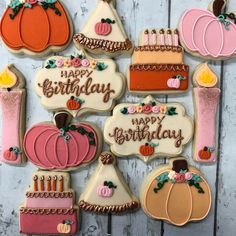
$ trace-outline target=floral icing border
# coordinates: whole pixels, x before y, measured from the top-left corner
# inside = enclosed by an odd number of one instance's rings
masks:
[[[189,185],[190,187],[193,186],[199,191],[197,192],[201,194],[205,193],[199,183],[202,182],[202,178],[197,174],[195,174],[186,170],[181,170],[179,173],[174,171],[166,172],[163,173],[157,177],[156,178],[157,183],[157,187],[152,190],[156,193],[164,187],[165,183],[170,182],[174,184],[177,183],[185,183]]]
[[[72,55],[66,58],[51,59],[47,61],[46,65],[45,66],[46,69],[60,68],[67,67],[72,67],[77,68],[82,67],[86,67],[98,70],[98,71],[102,71],[106,69],[108,66],[103,62],[98,62],[95,60],[88,60],[84,54],[79,54],[75,56]]]
[[[9,14],[9,16],[12,20],[17,16],[19,12],[23,7],[26,8],[30,8],[30,10],[33,6],[34,5],[38,4],[39,5],[45,10],[50,9],[54,10],[55,14],[59,16],[61,16],[61,12],[60,11],[55,5],[56,4],[58,0],[11,0],[10,4],[8,6],[12,9],[13,13],[11,14]]]
[[[169,107],[165,105],[159,105],[159,107],[155,101],[150,101],[149,103],[145,104],[146,103],[141,103],[138,105],[130,105],[121,109],[120,112],[125,115],[130,114],[135,114],[141,113],[148,114],[152,113],[159,114],[165,114],[171,116],[179,114],[177,113],[176,112],[176,107]]]

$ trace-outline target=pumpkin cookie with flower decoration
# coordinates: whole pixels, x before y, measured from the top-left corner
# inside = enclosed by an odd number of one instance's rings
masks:
[[[7,8],[2,17],[0,24],[0,33],[3,43],[12,52],[18,54],[25,54],[36,57],[40,57],[48,55],[50,53],[62,51],[68,46],[71,40],[73,32],[72,24],[68,14],[59,0],[11,0]]]
[[[227,1],[225,0],[214,0],[210,5],[208,10],[201,9],[195,8],[185,11],[180,20],[179,27],[180,35],[180,39],[183,46],[190,54],[207,59],[220,60],[228,59],[228,58],[236,56],[236,15],[233,13],[224,13]]]
[[[180,103],[171,103],[163,104],[157,101],[152,96],[147,96],[144,100],[139,103],[132,104],[126,103],[117,105],[113,111],[113,116],[108,118],[105,123],[104,134],[105,141],[111,146],[111,151],[118,156],[125,157],[135,155],[139,157],[146,162],[156,157],[172,157],[177,156],[182,153],[184,147],[191,139],[193,135],[193,120],[188,115],[187,117],[185,109]]]
[[[71,117],[68,113],[62,112],[57,112],[54,117],[54,123],[44,123],[36,124],[27,131],[24,138],[24,150],[26,155],[31,162],[42,169],[51,170],[67,170],[65,171],[73,170],[90,163],[98,157],[101,151],[102,143],[102,137],[98,128],[90,123],[83,122],[71,124]]]
[[[1,161],[10,164],[15,165],[19,165],[25,161],[25,156],[23,152],[23,138],[25,130],[25,112],[26,98],[25,79],[21,72],[16,69],[13,65],[8,65],[0,74],[0,100],[2,111],[2,152],[0,158]]]
[[[135,210],[139,205],[137,198],[132,194],[123,177],[116,165],[116,158],[109,152],[103,152],[100,156],[98,165],[91,177],[85,189],[81,195],[79,201],[79,207],[83,210],[93,212],[100,214],[120,214],[131,210]]]
[[[66,57],[58,56],[51,57],[47,60],[43,69],[41,69],[37,72],[35,80],[35,89],[36,93],[41,99],[41,103],[47,110],[54,111],[66,110],[75,117],[88,112],[105,112],[112,109],[115,101],[121,97],[125,88],[125,80],[123,75],[116,71],[116,63],[110,59],[94,59],[82,51],[75,55]]]
[[[180,158],[171,160],[169,164],[160,166],[151,172],[145,179],[141,189],[140,200],[141,198],[141,204],[144,211],[148,216],[154,219],[167,221],[169,223],[178,226],[182,226],[192,221],[200,221],[207,217],[211,206],[211,194],[210,187],[200,171],[192,166],[189,166],[186,159],[180,157]]]
[[[127,36],[123,28],[123,26],[115,8],[115,0],[98,0],[97,7],[80,33],[74,35],[74,43],[78,48],[82,48],[81,47],[94,54],[106,54],[107,56],[114,57],[121,54],[130,54],[133,49],[133,45]]]

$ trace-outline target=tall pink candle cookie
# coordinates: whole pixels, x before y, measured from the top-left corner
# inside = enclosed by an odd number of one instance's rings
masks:
[[[62,172],[58,172],[38,171],[33,174],[32,183],[25,195],[25,199],[24,203],[20,207],[20,218],[19,222],[20,226],[20,233],[26,234],[61,235],[68,235],[75,234],[78,230],[78,207],[74,204],[75,194],[74,190],[70,186],[70,174]]]
[[[139,103],[133,104],[126,103],[117,105],[113,111],[113,116],[108,118],[106,121],[104,129],[104,136],[105,140],[111,147],[111,151],[118,156],[125,157],[135,155],[146,161],[148,161],[156,157],[172,157],[177,156],[183,151],[183,147],[191,140],[193,133],[193,123],[191,118],[186,115],[185,109],[180,103],[172,103],[164,104],[160,103],[150,96],[149,96]]]
[[[0,99],[2,110],[2,152],[0,156],[0,160],[4,162],[9,164],[18,165],[25,161],[24,155],[22,151],[22,147],[23,137],[25,129],[25,99],[26,95],[25,86],[25,81],[24,77],[13,65],[9,65],[0,75]]]
[[[87,112],[105,112],[111,110],[114,104],[114,101],[122,96],[125,88],[124,76],[120,73],[116,71],[116,63],[110,59],[93,59],[92,57],[88,57],[82,50],[75,56],[66,57],[56,56],[47,59],[44,69],[40,69],[36,75],[35,84],[35,90],[37,94],[41,99],[42,106],[51,111],[55,111],[66,110],[74,116],[77,116]]]
[[[193,76],[193,81],[194,85],[193,92],[195,103],[195,121],[196,125],[194,137],[193,152],[193,156],[194,160],[201,162],[212,162],[216,160],[217,154],[216,127],[217,107],[218,107],[221,90],[217,86],[218,79],[214,72],[210,69],[206,63],[198,66]]]
[[[208,10],[195,8],[185,11],[179,22],[180,39],[183,46],[188,52],[196,56],[208,59],[219,60],[223,60],[232,57],[236,56],[236,18],[234,13],[226,14],[224,12],[227,0],[214,0],[210,5]]]
[[[85,189],[81,195],[79,201],[79,207],[84,210],[93,212],[101,214],[120,214],[125,212],[128,210],[132,210],[136,209],[139,205],[137,198],[132,194],[123,177],[119,170],[115,164],[116,161],[114,156],[108,152],[103,152],[100,156],[98,165],[91,177]]]
[[[128,86],[131,93],[150,94],[159,94],[182,93],[187,91],[188,87],[189,66],[184,64],[184,50],[179,44],[179,37],[178,30],[164,29],[148,29],[141,33],[139,46],[135,48],[132,58],[132,63],[129,68],[127,77],[128,81]]]
[[[192,166],[189,166],[185,158],[180,157],[180,158],[171,160],[170,163],[160,166],[151,172],[145,179],[141,189],[140,197],[143,210],[148,216],[154,219],[167,221],[169,223],[178,226],[182,226],[189,222],[194,221],[194,222],[202,220],[208,215],[211,205],[211,194],[210,187],[200,171]]]
[[[94,160],[100,154],[102,145],[102,138],[99,130],[93,124],[82,122],[74,124],[70,124],[70,115],[64,112],[58,112],[54,117],[55,124],[51,123],[41,123],[33,126],[26,132],[24,140],[24,147],[25,153],[30,161],[41,168],[49,170],[72,170],[84,165],[88,164]]]
[[[74,42],[77,47],[80,48],[82,47],[88,51],[95,54],[105,54],[108,56],[113,57],[122,54],[130,54],[133,49],[133,45],[126,34],[120,19],[116,11],[115,6],[115,0],[98,0],[96,8],[83,28],[82,31],[74,36]]]
[[[10,3],[3,15],[0,24],[0,35],[5,46],[12,52],[18,54],[24,54],[36,57],[44,56],[50,53],[64,50],[69,45],[73,33],[71,21],[67,12],[59,0],[10,0]]]

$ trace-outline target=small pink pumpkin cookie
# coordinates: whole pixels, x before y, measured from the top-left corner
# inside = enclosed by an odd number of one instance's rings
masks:
[[[127,211],[136,209],[140,205],[137,199],[131,192],[115,163],[116,162],[115,158],[111,153],[107,152],[103,152],[100,156],[98,165],[91,177],[85,189],[81,195],[79,201],[79,207],[84,210],[94,212],[100,214],[112,213],[113,214],[119,214]]]
[[[26,132],[24,140],[24,147],[25,153],[30,161],[34,164],[44,169],[51,170],[68,170],[75,169],[83,165],[89,164],[91,162],[100,154],[102,144],[102,140],[100,132],[93,124],[82,122],[74,124],[70,124],[70,114],[63,112],[58,112],[54,117],[55,124],[51,123],[43,123],[35,125]]]
[[[2,109],[2,152],[0,158],[0,160],[8,164],[19,165],[25,161],[25,157],[23,153],[23,146],[22,148],[23,137],[25,130],[25,104],[26,106],[25,97],[26,97],[25,82],[24,76],[12,65],[9,65],[0,75],[0,101]]]
[[[210,5],[209,10],[194,8],[186,11],[182,16],[179,23],[180,39],[183,46],[192,55],[208,59],[221,60],[236,56],[236,17],[234,13],[226,14],[224,11],[226,4],[226,0],[214,0]]]
[[[189,222],[203,220],[208,215],[211,205],[211,193],[210,188],[202,173],[197,169],[188,165],[187,160],[181,157],[180,158],[171,160],[170,163],[160,166],[151,172],[145,179],[141,189],[141,193],[140,197],[143,210],[151,218],[159,220],[164,220],[171,224],[178,226],[182,226]]]

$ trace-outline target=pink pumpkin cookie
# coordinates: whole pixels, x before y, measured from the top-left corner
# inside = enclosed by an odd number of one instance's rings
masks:
[[[98,165],[91,177],[85,189],[80,197],[79,203],[79,207],[84,210],[101,214],[108,214],[106,213],[118,214],[126,212],[128,210],[132,210],[136,209],[139,205],[139,203],[135,196],[131,192],[115,163],[116,162],[115,158],[111,153],[107,152],[103,152],[100,156]]]
[[[54,115],[55,125],[52,123],[44,123],[38,124],[32,127],[26,132],[24,140],[24,149],[27,156],[32,163],[44,169],[53,170],[71,170],[90,163],[100,154],[102,143],[102,139],[99,130],[93,125],[89,123],[84,123],[70,124],[69,117],[69,113],[61,112]]]
[[[193,148],[193,157],[195,161],[202,162],[212,162],[216,161],[217,155],[217,138],[216,131],[217,111],[221,90],[217,87],[218,79],[214,72],[210,69],[206,62],[205,64],[201,64],[197,67],[193,76],[193,85],[194,83],[193,93],[195,106],[195,128]]]
[[[236,56],[236,16],[233,14],[235,13],[225,14],[224,11],[226,4],[226,0],[214,0],[210,6],[208,10],[194,8],[186,11],[181,18],[179,23],[180,39],[182,44],[187,51],[196,56],[208,59],[221,60]]]
[[[25,81],[24,77],[13,65],[9,65],[0,75],[0,99],[2,110],[2,152],[0,158],[0,160],[8,164],[19,165],[25,161],[25,157],[23,153],[23,148],[22,144],[23,140],[23,136],[25,131],[25,96],[26,98]]]

